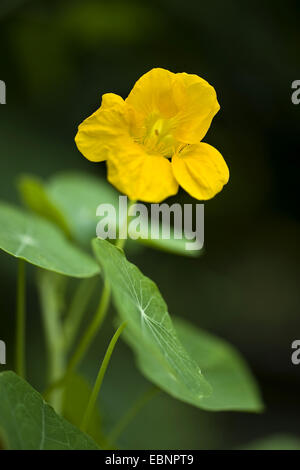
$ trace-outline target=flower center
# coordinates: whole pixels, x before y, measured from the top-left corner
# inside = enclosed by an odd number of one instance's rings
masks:
[[[150,115],[145,121],[145,131],[143,139],[143,145],[150,151],[159,153],[166,157],[170,157],[173,148],[175,143],[173,135],[174,124],[171,119],[166,119],[156,114],[154,115]]]

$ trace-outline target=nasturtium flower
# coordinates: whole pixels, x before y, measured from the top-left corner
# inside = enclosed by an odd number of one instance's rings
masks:
[[[213,118],[220,108],[214,88],[206,81],[196,75],[184,73],[173,73],[164,69],[156,68],[143,75],[136,83],[126,100],[113,93],[103,94],[101,107],[93,114],[80,124],[75,140],[78,148],[87,159],[94,162],[107,161],[108,179],[118,190],[126,194],[130,199],[148,202],[159,202],[172,195],[176,194],[180,185],[192,196],[199,200],[208,200],[220,192],[229,179],[228,167],[220,153],[213,147],[206,143],[201,142],[208,130]]]

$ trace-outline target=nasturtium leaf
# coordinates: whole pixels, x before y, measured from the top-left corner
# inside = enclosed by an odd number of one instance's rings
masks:
[[[152,248],[171,253],[191,257],[198,257],[203,253],[203,249],[187,250],[186,247],[190,242],[190,240],[187,240],[184,235],[180,238],[175,238],[175,233],[172,228],[170,231],[170,238],[163,238],[161,237],[157,239],[151,237],[146,235],[142,239],[142,237],[137,240],[144,245],[148,246]]]
[[[211,387],[202,374],[198,365],[188,354],[178,339],[165,303],[155,283],[141,273],[139,269],[127,260],[122,250],[103,240],[95,239],[92,244],[105,276],[111,285],[114,302],[122,321],[127,321],[127,325],[124,331],[123,335],[136,354],[138,366],[146,377],[172,396],[196,406],[201,406],[203,399],[211,394]]]
[[[72,173],[61,173],[56,175],[46,182],[43,182],[35,176],[23,175],[19,178],[18,185],[22,200],[25,205],[34,212],[54,222],[58,225],[75,241],[81,244],[90,246],[90,241],[95,236],[98,219],[96,215],[96,209],[100,203],[107,203],[111,204],[116,208],[118,204],[118,193],[104,180],[86,174],[70,172]]]
[[[119,198],[120,194],[109,184],[105,180],[85,174],[77,173],[63,173],[57,175],[50,179],[46,186],[47,194],[55,205],[68,221],[71,227],[71,231],[75,239],[83,244],[89,244],[91,239],[95,237],[97,224],[100,218],[96,216],[96,210],[99,204],[110,204],[115,207],[116,215],[116,221],[110,221],[115,224],[118,229],[119,225]],[[160,235],[160,239],[152,239],[147,233],[141,233],[141,237],[137,239],[138,242],[149,247],[176,254],[188,256],[198,256],[203,250],[186,250],[186,243],[191,242],[184,237],[181,239],[175,239],[173,230],[171,230],[170,239],[163,239]],[[149,228],[148,232],[150,233],[150,209],[149,212]]]
[[[63,173],[57,175],[50,179],[46,186],[47,193],[52,202],[64,216],[69,223],[72,235],[75,240],[83,245],[90,245],[91,239],[95,237],[96,233],[96,227],[99,219],[96,215],[96,210],[100,203],[108,203],[116,207],[118,206],[118,193],[104,180],[89,175],[78,173]]]
[[[40,179],[34,176],[26,175],[22,175],[18,180],[18,187],[23,204],[37,214],[42,216],[53,222],[63,230],[68,237],[70,237],[70,229],[64,216],[51,200],[47,192],[46,187]]]
[[[210,396],[202,400],[201,407],[205,409],[214,411],[229,410],[257,412],[262,411],[263,407],[260,395],[255,380],[250,371],[247,365],[239,353],[228,343],[223,340],[216,337],[211,334],[196,327],[181,318],[175,317],[174,324],[179,338],[190,355],[198,364],[206,378],[212,386],[213,391]]]
[[[86,174],[74,172],[67,172],[55,175],[48,181],[43,183],[40,179],[33,176],[23,175],[19,180],[19,188],[22,199],[26,206],[35,212],[56,223],[74,240],[84,246],[89,246],[91,239],[95,237],[97,224],[100,219],[96,214],[96,210],[99,204],[111,204],[115,209],[117,218],[110,223],[118,229],[119,223],[119,193],[103,179]],[[186,250],[186,244],[190,242],[184,236],[177,240],[174,236],[174,232],[171,228],[170,238],[165,239],[160,235],[159,239],[150,238],[150,208],[147,234],[141,230],[141,235],[137,241],[141,244],[156,249],[180,255],[195,257],[202,253],[202,250]]]
[[[24,260],[39,267],[65,275],[80,278],[91,277],[99,273],[99,267],[92,257],[83,252],[68,241],[62,232],[56,226],[44,219],[38,216],[30,214],[23,210],[0,201],[0,249],[16,257]]]
[[[57,415],[51,406],[46,403],[40,394],[36,391],[25,381],[12,372],[9,371],[0,373],[0,431],[1,439],[7,448],[13,450],[98,450],[99,448],[96,443],[88,436],[63,418]]]

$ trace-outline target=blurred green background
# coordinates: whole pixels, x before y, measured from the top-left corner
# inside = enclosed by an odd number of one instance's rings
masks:
[[[122,446],[129,448],[214,449],[246,446],[248,442],[274,434],[299,434],[300,367],[291,364],[291,342],[300,337],[299,240],[300,231],[298,202],[299,156],[300,147],[299,130],[300,107],[291,103],[291,82],[299,78],[300,5],[297,0],[278,1],[236,0],[203,2],[195,0],[51,1],[2,0],[0,8],[0,31],[1,53],[0,78],[7,84],[7,105],[0,107],[1,199],[18,202],[15,180],[20,172],[32,173],[46,178],[61,170],[76,170],[105,176],[105,165],[88,163],[77,151],[74,142],[77,125],[100,106],[102,93],[113,92],[126,97],[138,77],[153,67],[163,67],[175,72],[195,73],[206,79],[216,88],[221,108],[205,140],[221,151],[231,170],[231,179],[221,194],[205,204],[205,222],[206,254],[200,259],[182,258],[146,249],[130,257],[157,283],[169,306],[171,314],[181,315],[202,327],[229,340],[244,354],[259,382],[267,408],[262,415],[202,412],[162,394],[144,409],[123,435]],[[100,404],[103,410],[105,423],[108,428],[148,385],[135,369],[131,352],[121,342],[117,349],[103,388]],[[7,342],[8,368],[12,366],[16,261],[1,253],[0,338]],[[40,377],[45,368],[45,358],[37,295],[33,280],[33,269],[29,269],[28,356],[32,383],[41,389]],[[99,336],[82,368],[89,379],[93,380],[112,325],[107,322],[106,331]],[[181,191],[176,199],[190,202],[190,198]]]

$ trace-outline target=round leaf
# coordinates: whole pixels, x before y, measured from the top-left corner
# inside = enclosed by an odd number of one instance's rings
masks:
[[[69,242],[58,228],[51,223],[37,216],[28,213],[20,209],[5,203],[0,203],[0,248],[6,252],[18,258],[23,259],[32,264],[41,268],[59,273],[64,275],[81,278],[91,277],[99,273],[99,267],[92,257],[84,253]]]

